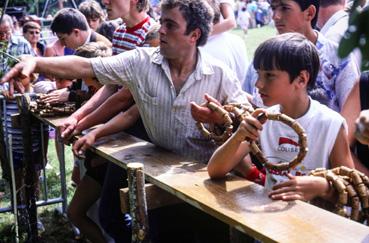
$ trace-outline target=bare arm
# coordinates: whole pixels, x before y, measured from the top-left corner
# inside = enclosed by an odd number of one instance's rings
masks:
[[[60,78],[72,79],[79,78],[92,78],[95,76],[89,59],[76,56],[64,56],[62,57],[24,57],[21,62],[16,65],[2,78],[1,83],[7,82],[11,82],[15,78],[21,78],[30,77],[32,73],[41,73],[51,75]]]
[[[244,142],[246,137],[256,140],[259,136],[259,132],[262,128],[262,124],[254,117],[248,116],[240,125],[236,133],[214,152],[208,164],[208,173],[211,178],[219,178],[223,177],[230,171],[235,168],[242,173],[243,176],[245,176],[243,168],[246,168],[241,165],[239,165],[241,161],[245,162],[247,164],[244,158],[250,151],[248,142]],[[259,114],[255,113],[254,115],[256,116]],[[242,166],[239,168],[236,166]]]
[[[125,112],[120,113],[112,119],[107,123],[91,131],[87,134],[75,142],[73,146],[73,152],[77,155],[84,154],[87,148],[94,144],[97,139],[126,129],[130,127],[138,120],[139,116],[139,112],[137,106],[133,105]]]
[[[348,140],[351,147],[355,142],[355,138],[354,134],[356,129],[355,122],[360,113],[361,109],[360,100],[360,87],[359,82],[356,82],[354,86],[351,90],[345,102],[340,113],[346,120],[346,121],[348,125]]]
[[[133,98],[128,88],[123,88],[117,92],[113,95],[108,98],[105,102],[91,113],[90,113],[78,122],[77,126],[77,130],[82,131],[91,127],[98,124],[108,121],[112,117],[117,114],[117,113],[126,109],[134,103]]]
[[[233,169],[238,166],[238,165],[243,159],[249,151],[249,147],[248,143],[243,140],[245,139],[240,139],[240,136],[236,133],[215,151],[210,160],[207,167],[208,173],[211,178],[221,178],[225,176],[229,172]],[[238,170],[236,171],[242,171],[242,169]]]
[[[338,134],[334,145],[330,155],[329,158],[331,168],[342,166],[345,166],[350,168],[354,168],[354,164],[351,155],[351,153],[348,140],[344,126],[342,126]]]
[[[64,121],[61,127],[62,131],[63,131],[61,135],[61,136],[67,140],[68,140],[71,135],[77,134],[81,132],[81,130],[76,129],[77,123],[81,120],[96,109],[98,107],[110,96],[115,92],[116,88],[115,86],[105,85],[97,91],[87,102],[70,116]]]
[[[213,26],[212,35],[218,34],[224,32],[225,32],[234,28],[237,26],[235,18],[232,7],[230,4],[226,3],[221,3],[220,6],[220,10],[222,15],[224,19],[220,21],[220,22]]]

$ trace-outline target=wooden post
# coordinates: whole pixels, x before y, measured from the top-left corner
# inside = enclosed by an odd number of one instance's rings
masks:
[[[145,191],[145,182],[143,168],[143,164],[139,163],[129,163],[127,166],[128,182],[129,194],[129,198],[130,212],[132,219],[132,243],[149,242],[148,235],[149,231],[148,224],[148,219],[146,198]]]
[[[30,97],[25,95],[16,97],[17,101],[20,112],[20,121],[22,128],[23,150],[24,148],[23,161],[25,164],[25,202],[27,211],[28,211],[30,231],[29,240],[31,242],[38,242],[37,216],[36,195],[36,184],[35,179],[37,175],[32,161],[32,137],[31,126],[32,128],[31,115],[29,109]]]

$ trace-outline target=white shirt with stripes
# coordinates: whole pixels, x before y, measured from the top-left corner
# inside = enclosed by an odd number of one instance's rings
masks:
[[[202,136],[196,127],[190,111],[190,101],[200,104],[204,102],[204,94],[207,93],[214,97],[222,103],[236,102],[247,103],[246,94],[242,91],[239,81],[231,70],[219,61],[199,50],[196,68],[188,78],[178,94],[177,94],[171,78],[168,62],[160,53],[160,48],[139,48],[108,58],[95,58],[90,60],[96,76],[102,84],[124,84],[129,88],[138,107],[147,132],[153,143],[171,151],[202,162],[207,162],[216,147]]]

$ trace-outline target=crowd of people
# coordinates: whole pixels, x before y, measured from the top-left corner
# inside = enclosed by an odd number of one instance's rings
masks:
[[[8,61],[10,57],[4,55],[0,67],[4,74],[1,80],[1,91],[7,102],[7,112],[2,123],[13,135],[15,169],[22,167],[22,141],[19,128],[12,127],[8,117],[17,112],[16,103],[12,100],[13,90],[19,93],[45,93],[44,100],[51,103],[75,102],[80,109],[64,120],[62,137],[66,139],[98,124],[104,124],[83,136],[74,143],[75,165],[73,180],[77,188],[68,209],[68,217],[91,242],[106,242],[110,237],[117,242],[131,242],[130,214],[121,215],[119,203],[119,189],[127,186],[123,178],[127,176],[124,170],[87,150],[97,139],[123,130],[171,151],[202,163],[207,163],[210,178],[224,178],[228,172],[234,172],[269,189],[271,198],[277,200],[310,200],[316,198],[334,201],[337,194],[325,179],[307,176],[309,171],[319,168],[334,168],[342,165],[359,170],[369,176],[368,153],[369,131],[368,98],[368,72],[360,72],[360,53],[354,52],[342,60],[337,54],[338,44],[349,25],[346,0],[280,0],[238,1],[235,6],[231,0],[170,0],[154,1],[151,11],[147,0],[128,1],[118,0],[104,1],[107,17],[98,2],[88,0],[80,4],[79,9],[64,8],[55,15],[50,28],[58,39],[45,45],[40,42],[41,25],[33,20],[23,24],[23,37],[13,34],[12,18],[5,14],[0,23],[0,41],[6,44],[6,52],[12,56],[29,55],[12,68]],[[150,237],[154,242],[228,242],[228,227],[223,223],[187,205],[177,205],[149,211]],[[307,133],[309,152],[299,166],[284,172],[263,169],[250,155],[249,140],[258,140],[264,153],[269,160],[276,163],[290,161],[299,151],[297,134],[273,120],[263,124],[255,117],[259,112],[268,113],[281,112],[298,121]],[[230,139],[220,146],[206,139],[197,129],[195,121],[222,126],[223,118],[205,106],[204,101],[221,105],[231,103],[251,104],[262,109],[245,119]],[[272,20],[278,34],[259,46],[252,61],[248,62],[243,40],[228,32],[238,24],[246,34],[248,28],[266,25]],[[98,222],[91,220],[86,212],[100,198]],[[34,165],[39,157],[41,140],[33,139]],[[6,143],[2,141],[1,161],[6,161]],[[173,209],[177,212],[176,225],[171,222]],[[87,171],[80,177],[83,166]],[[42,166],[34,167],[39,171]]]

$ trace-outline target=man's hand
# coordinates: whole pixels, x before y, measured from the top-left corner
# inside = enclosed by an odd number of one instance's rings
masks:
[[[76,129],[78,122],[77,118],[73,117],[74,116],[69,116],[64,122],[61,126],[61,136],[66,143],[72,136],[73,136],[80,133],[82,131],[79,131]]]
[[[75,142],[72,149],[74,154],[78,157],[84,157],[86,150],[90,147],[95,143],[96,138],[92,130],[91,132],[90,132],[79,139]]]
[[[62,88],[64,89],[55,90],[46,95],[41,98],[42,101],[46,103],[52,103],[50,104],[57,103],[62,103],[68,101],[69,93],[70,93],[67,88]]]
[[[369,110],[362,110],[359,117],[356,121],[356,130],[355,135],[358,141],[362,143],[362,144],[366,144],[369,145]]]
[[[195,102],[191,102],[191,112],[193,119],[199,122],[206,123],[211,123],[222,124],[223,120],[221,116],[207,107],[205,103],[201,105],[197,105]],[[207,103],[209,102],[213,102],[221,106],[220,102],[218,101],[214,98],[207,94],[205,94],[205,98]]]
[[[21,62],[20,62],[14,66],[11,70],[4,75],[0,83],[10,82],[9,83],[9,87],[13,87],[13,82],[17,81],[21,81],[24,87],[28,86],[30,81],[30,77],[32,77],[32,73],[35,71],[36,65],[36,59],[32,57],[28,56],[25,56],[21,58]],[[9,95],[12,96],[14,91],[15,90],[9,89]]]

